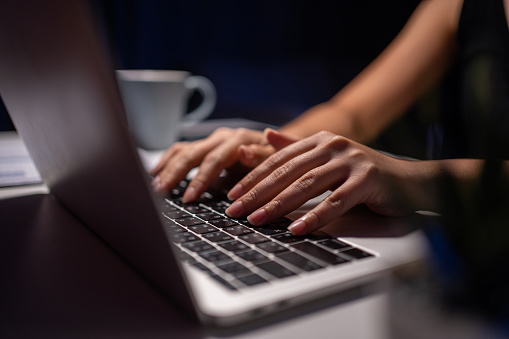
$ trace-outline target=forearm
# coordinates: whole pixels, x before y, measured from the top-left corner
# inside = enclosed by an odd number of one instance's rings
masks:
[[[359,140],[360,138],[359,133],[357,133],[358,128],[355,124],[355,115],[342,109],[333,99],[329,101],[315,106],[305,112],[296,119],[281,128],[280,131],[285,134],[292,135],[304,138],[325,130],[340,135],[344,136],[352,140],[363,142],[367,142],[364,140]]]
[[[388,126],[406,112],[418,96],[428,89],[441,77],[455,57],[456,45],[455,34],[461,6],[459,1],[448,1],[437,0],[422,2],[403,30],[381,55],[352,81],[329,101],[312,108],[295,120],[282,128],[281,132],[305,138],[319,131],[324,130],[364,143],[372,141]]]
[[[486,160],[472,159],[449,159],[447,160],[423,161],[409,161],[403,173],[400,187],[402,191],[402,196],[407,197],[415,209],[439,212],[444,212],[448,207],[448,197],[458,198],[471,196],[476,193],[481,186],[485,184],[482,180],[483,171],[486,164]],[[505,161],[501,163],[500,172],[500,178],[491,178],[494,180],[500,180],[509,178],[509,162]],[[495,181],[497,187],[502,183]]]

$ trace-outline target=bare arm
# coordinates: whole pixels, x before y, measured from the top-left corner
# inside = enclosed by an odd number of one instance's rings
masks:
[[[348,85],[329,101],[312,108],[280,130],[285,133],[302,137],[308,136],[322,130],[326,130],[362,143],[370,142],[391,123],[401,116],[416,99],[420,95],[441,77],[456,55],[456,40],[455,36],[461,10],[462,0],[427,0],[420,4],[402,31],[383,53]]]
[[[457,159],[430,161],[411,161],[398,159],[388,156],[356,142],[329,132],[320,132],[298,142],[292,143],[271,156],[252,171],[229,192],[229,199],[237,199],[225,212],[232,217],[246,217],[254,225],[263,225],[291,212],[310,199],[327,191],[331,191],[330,195],[310,211],[289,226],[289,230],[296,235],[303,235],[326,225],[358,204],[365,204],[375,213],[387,216],[399,216],[419,210],[442,212],[448,201],[443,200],[451,189],[457,189],[459,196],[471,196],[478,186],[485,160],[467,159]],[[275,145],[277,140],[283,138],[280,133],[273,131],[268,134],[268,140]],[[509,177],[509,162],[503,162],[502,173],[505,177]]]
[[[456,48],[455,36],[462,0],[425,0],[419,6],[401,33],[380,56],[347,86],[329,101],[311,109],[298,118],[281,129],[286,135],[300,138],[309,136],[321,130],[329,131],[362,143],[370,142],[388,125],[399,117],[418,96],[441,76],[454,57]],[[167,192],[185,176],[193,167],[200,166],[198,173],[189,186],[184,197],[185,202],[191,202],[201,195],[222,170],[239,161],[250,168],[255,167],[276,150],[268,143],[265,136],[260,132],[244,130],[231,130],[221,129],[206,139],[192,143],[178,144],[171,148],[152,172],[156,177],[153,183],[155,190],[161,193]]]

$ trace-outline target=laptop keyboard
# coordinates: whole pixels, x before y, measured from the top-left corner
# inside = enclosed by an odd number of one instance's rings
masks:
[[[236,290],[320,269],[333,265],[340,265],[374,256],[364,250],[332,237],[312,235],[298,237],[291,234],[287,229],[291,222],[288,218],[282,218],[261,227],[252,226],[246,219],[234,219],[226,216],[225,211],[230,204],[223,193],[206,191],[196,203],[182,204],[182,195],[189,182],[183,180],[161,203],[164,227],[169,231],[183,261],[205,272],[229,289]]]

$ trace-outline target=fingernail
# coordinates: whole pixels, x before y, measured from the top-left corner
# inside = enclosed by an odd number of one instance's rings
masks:
[[[197,192],[195,188],[194,187],[190,187],[188,188],[187,188],[182,198],[183,203],[188,203],[193,201],[196,200],[197,196]]]
[[[162,187],[162,182],[160,177],[158,176],[156,176],[152,181],[152,186],[155,191],[160,191]]]
[[[242,202],[240,201],[236,201],[227,208],[225,212],[228,216],[233,217],[240,217],[242,212],[243,206]]]
[[[288,229],[292,234],[297,236],[305,233],[306,224],[304,220],[300,219],[299,219],[295,221],[288,227]]]
[[[241,147],[241,151],[242,151],[244,156],[246,159],[250,159],[254,158],[254,153],[251,148],[243,145]]]
[[[265,219],[267,214],[265,209],[263,208],[256,211],[249,216],[247,218],[250,223],[254,225],[260,225],[264,224]]]
[[[227,196],[229,200],[235,200],[241,197],[242,195],[242,186],[239,184],[237,184],[230,190]]]

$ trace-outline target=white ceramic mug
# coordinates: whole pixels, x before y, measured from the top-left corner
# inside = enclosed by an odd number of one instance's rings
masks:
[[[117,77],[131,131],[139,147],[149,150],[160,150],[165,149],[172,145],[179,137],[179,126],[183,123],[190,124],[198,122],[208,117],[212,112],[216,103],[216,91],[211,81],[204,77],[192,75],[184,71],[160,70],[117,70]],[[186,114],[189,97],[194,91],[198,91],[203,97],[202,103],[190,113]]]

